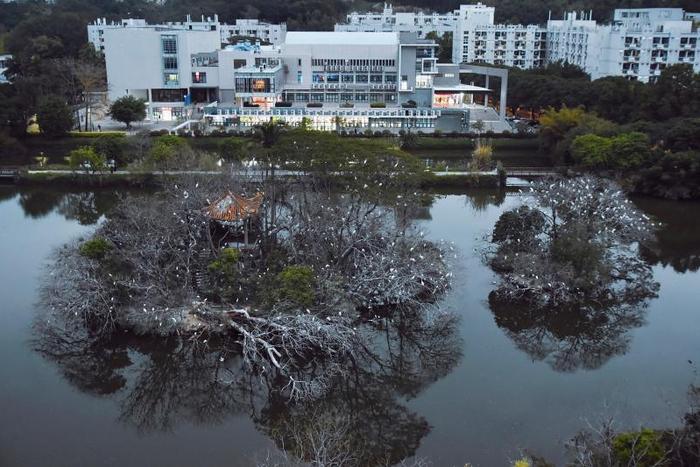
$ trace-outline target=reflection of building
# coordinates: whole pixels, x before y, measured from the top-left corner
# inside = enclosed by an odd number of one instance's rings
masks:
[[[679,63],[691,64],[696,72],[700,71],[700,33],[694,23],[700,15],[686,12],[679,8],[615,9],[613,24],[598,24],[592,17],[592,13],[567,13],[564,20],[548,20],[546,25],[494,24],[494,7],[478,4],[461,5],[459,9],[445,14],[396,13],[387,5],[382,13],[353,13],[348,16],[348,24],[336,24],[336,30],[366,31],[413,31],[420,34],[453,32],[452,60],[456,63],[483,63],[524,68],[540,67],[550,63],[561,61],[579,66],[594,79],[605,76],[621,76],[646,82],[654,80],[666,66]]]
[[[247,127],[275,118],[297,125],[304,121],[318,129],[345,129],[349,131],[413,128],[431,132],[445,109],[462,112],[462,126],[441,129],[452,131],[464,130],[470,117],[465,109],[489,103],[488,89],[460,83],[460,66],[437,63],[435,42],[418,38],[415,33],[289,32],[281,46],[244,43],[220,47],[218,30],[178,30],[143,27],[107,29],[104,34],[105,51],[110,100],[129,93],[149,102],[149,118],[163,120],[200,119],[203,113],[208,124]],[[503,116],[485,108],[481,120],[502,121]]]
[[[6,83],[8,80],[5,74],[6,71],[9,65],[9,61],[12,59],[12,55],[8,54],[0,54],[0,84],[2,83]]]

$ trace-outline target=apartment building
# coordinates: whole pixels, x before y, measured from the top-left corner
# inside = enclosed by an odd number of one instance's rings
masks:
[[[678,8],[617,9],[611,24],[600,24],[594,20],[592,12],[573,12],[565,14],[563,19],[550,19],[543,25],[494,24],[494,7],[478,4],[461,5],[459,9],[445,14],[396,13],[387,5],[381,14],[350,13],[347,24],[336,26],[336,30],[391,31],[414,30],[426,35],[429,31],[442,32],[451,31],[453,35],[452,61],[456,63],[483,63],[528,69],[560,61],[580,66],[594,79],[606,76],[621,76],[646,82],[654,80],[664,68],[672,64],[685,63],[700,71],[698,19],[700,14],[686,12]],[[426,18],[441,18],[439,29],[434,21],[427,21]]]
[[[254,38],[266,43],[278,45],[283,42],[287,31],[286,23],[276,24],[264,22],[257,19],[237,19],[234,24],[230,25],[225,23],[220,25],[222,44],[228,43],[232,38],[239,37]]]
[[[353,12],[347,15],[347,23],[334,25],[336,31],[382,32],[413,32],[424,38],[430,31],[440,35],[448,32],[453,35],[452,62],[486,63],[524,68],[538,67],[544,64],[546,52],[546,29],[535,25],[516,25],[494,24],[494,8],[479,3],[471,5],[461,5],[459,9],[447,13],[395,12],[391,5],[385,4],[382,13],[363,13]]]
[[[600,76],[619,75],[645,82],[652,81],[659,76],[662,70],[672,64],[683,63],[691,65],[696,72],[700,72],[700,33],[681,8],[659,8],[657,9],[621,9],[615,11],[613,23],[603,27],[601,50],[600,69],[591,69],[591,75],[594,79]]]
[[[593,19],[591,13],[580,13],[572,12],[566,14],[563,20],[548,20],[547,25],[547,62],[551,63],[558,62],[564,62],[578,66],[591,75],[594,70],[597,74],[601,67],[601,47],[604,40],[603,28]]]
[[[485,63],[503,66],[516,67],[525,69],[544,66],[546,58],[546,46],[547,32],[545,28],[535,25],[494,24],[494,18],[495,8],[478,3],[474,5],[461,5],[459,10],[454,11],[458,17],[453,35],[453,43],[452,60],[456,63]]]
[[[454,31],[458,17],[452,12],[445,13],[403,12],[394,12],[392,5],[385,3],[382,13],[368,13],[352,12],[346,16],[346,23],[339,23],[335,25],[335,31],[342,32],[403,32],[416,33],[419,38],[424,38],[429,32],[434,32],[441,36],[445,33]]]
[[[266,43],[279,44],[283,42],[286,32],[286,23],[276,24],[263,22],[256,19],[237,19],[234,24],[219,23],[218,14],[211,18],[202,16],[199,21],[193,21],[189,14],[183,22],[168,22],[154,25],[150,25],[143,19],[136,19],[132,18],[109,22],[104,18],[99,18],[87,26],[88,40],[97,51],[104,53],[105,45],[105,31],[119,29],[126,29],[131,30],[144,28],[149,29],[154,28],[162,30],[216,31],[220,34],[220,44],[227,44],[234,38],[245,38],[258,40]]]

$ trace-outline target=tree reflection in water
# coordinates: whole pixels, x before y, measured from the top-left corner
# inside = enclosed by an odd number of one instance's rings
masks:
[[[497,325],[504,330],[517,347],[535,360],[547,362],[555,371],[571,372],[581,369],[598,369],[612,357],[625,354],[628,350],[631,337],[629,331],[643,325],[646,309],[646,303],[630,304],[601,309],[578,307],[562,307],[543,310],[515,304],[497,298],[496,294],[492,292],[489,296],[489,305]]]
[[[75,220],[82,225],[91,225],[96,223],[116,202],[118,198],[117,192],[113,190],[72,191],[43,188],[22,188],[19,192],[19,203],[26,215],[33,218],[40,218],[56,212],[69,220]]]
[[[633,201],[640,208],[660,222],[660,227],[657,231],[655,243],[640,246],[640,254],[645,261],[652,265],[670,266],[677,272],[683,273],[696,271],[700,270],[700,227],[700,218],[697,214],[700,210],[700,203],[691,201],[682,202],[647,198],[638,198]]]
[[[142,432],[169,431],[181,423],[218,424],[235,414],[248,414],[260,430],[272,439],[280,449],[303,461],[342,459],[344,465],[390,465],[412,456],[430,428],[426,420],[403,405],[399,400],[413,398],[453,369],[461,357],[461,341],[456,331],[457,321],[454,315],[435,311],[394,310],[386,315],[368,317],[364,323],[358,323],[358,331],[371,334],[371,346],[357,350],[348,362],[346,372],[332,382],[332,389],[319,399],[299,404],[281,395],[289,380],[273,373],[255,374],[244,370],[241,359],[231,354],[226,342],[209,342],[204,346],[200,340],[179,338],[149,339],[125,333],[109,340],[91,338],[84,330],[66,327],[57,321],[42,321],[35,324],[34,349],[56,365],[69,383],[88,394],[114,397],[119,403],[121,420]],[[308,371],[323,371],[316,366]]]
[[[477,188],[470,190],[465,194],[468,205],[474,210],[478,212],[485,211],[488,207],[492,205],[497,207],[502,205],[506,197],[506,190],[500,189],[497,190],[493,189]]]

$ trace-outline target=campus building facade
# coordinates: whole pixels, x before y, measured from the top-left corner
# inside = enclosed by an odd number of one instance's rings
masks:
[[[202,119],[213,125],[250,127],[275,117],[296,125],[307,119],[316,129],[332,129],[341,126],[356,130],[414,128],[429,132],[436,128],[436,120],[445,112],[463,112],[462,121],[468,126],[468,108],[489,101],[483,97],[490,89],[461,85],[459,66],[446,71],[438,65],[436,55],[437,45],[431,40],[421,39],[414,33],[378,32],[288,32],[283,42],[277,45],[243,42],[221,47],[219,30],[162,28],[153,26],[134,28],[109,28],[103,34],[110,101],[125,95],[133,95],[148,101],[148,118],[155,120],[181,120]],[[490,109],[484,109],[496,125],[503,122],[503,117]]]

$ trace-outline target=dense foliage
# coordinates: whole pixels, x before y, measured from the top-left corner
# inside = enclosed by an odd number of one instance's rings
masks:
[[[59,137],[65,135],[74,126],[74,117],[70,108],[59,98],[55,96],[49,96],[40,104],[37,110],[37,118],[42,133],[51,138]]]
[[[127,129],[130,128],[132,122],[142,121],[146,116],[146,105],[144,101],[133,96],[128,95],[119,98],[112,103],[109,111],[110,115],[113,119],[123,123],[126,125]]]

